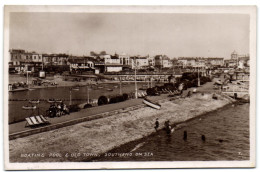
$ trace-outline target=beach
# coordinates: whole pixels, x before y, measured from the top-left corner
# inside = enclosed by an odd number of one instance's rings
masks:
[[[181,127],[181,123],[191,119],[220,108],[230,103],[230,100],[218,95],[218,100],[212,99],[212,94],[208,93],[206,94],[196,93],[190,97],[184,98],[169,99],[160,102],[161,106],[161,110],[156,110],[149,107],[145,107],[131,111],[126,112],[103,118],[85,122],[47,132],[37,134],[9,141],[10,161],[13,162],[65,162],[86,161],[90,160],[95,156],[100,156],[100,155],[124,144],[150,135],[155,132],[154,125],[156,118],[159,118],[159,129],[162,129],[165,121],[170,119],[170,125],[180,123],[177,127]]]

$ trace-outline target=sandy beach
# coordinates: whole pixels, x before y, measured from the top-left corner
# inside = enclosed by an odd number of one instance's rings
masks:
[[[156,118],[159,118],[160,126],[162,130],[163,124],[166,120],[170,120],[170,124],[179,123],[186,121],[190,119],[222,107],[231,102],[229,100],[223,97],[219,96],[217,100],[212,99],[212,94],[206,94],[202,95],[198,93],[189,98],[181,98],[170,101],[161,102],[162,107],[161,110],[156,110],[149,107],[146,107],[131,111],[100,119],[85,122],[51,131],[9,141],[10,159],[11,162],[45,162],[86,161],[92,158],[108,151],[123,144],[145,137],[155,132],[154,125]]]

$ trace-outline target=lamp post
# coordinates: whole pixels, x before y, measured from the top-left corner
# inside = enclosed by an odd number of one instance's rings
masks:
[[[71,105],[71,87],[70,90],[70,98],[69,105]]]
[[[119,83],[120,87],[120,95],[122,95],[122,94],[121,81],[121,76],[119,77],[120,81],[120,85]]]
[[[87,104],[89,104],[89,89],[87,85]]]
[[[28,72],[28,68],[26,72],[27,74],[27,85],[29,85]]]
[[[137,89],[136,75],[136,66],[137,68],[136,63],[136,56],[135,59],[135,63],[134,61],[135,69],[135,98],[137,99],[138,98]]]
[[[198,67],[198,88],[200,86],[200,82],[199,71],[199,65]]]

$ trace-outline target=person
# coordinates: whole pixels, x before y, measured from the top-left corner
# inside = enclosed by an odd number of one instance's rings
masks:
[[[157,131],[157,130],[159,127],[159,122],[157,117],[155,124],[155,127],[154,127],[156,131]]]
[[[166,132],[168,135],[171,134],[171,127],[170,124],[166,130]]]
[[[64,104],[64,108],[63,109],[66,115],[67,113],[69,115],[70,114],[69,110],[66,105],[67,104]]]
[[[183,140],[185,140],[186,142],[187,138],[187,131],[185,129],[183,136]]]
[[[64,105],[63,100],[60,105],[62,111],[63,109],[64,111]]]
[[[217,100],[218,98],[215,93],[213,93],[212,98]]]
[[[192,96],[191,95],[191,91],[188,91],[187,96],[188,97]]]
[[[168,119],[166,122],[165,120],[164,126],[165,124],[165,129],[167,134],[170,134],[171,133],[171,129],[170,122]]]
[[[169,120],[165,121],[164,125],[166,130],[167,128],[168,130],[169,124]]]
[[[61,110],[61,105],[59,103],[57,106],[58,111],[59,110]]]

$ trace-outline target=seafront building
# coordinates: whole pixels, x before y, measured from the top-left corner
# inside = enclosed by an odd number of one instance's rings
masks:
[[[148,55],[144,56],[137,55],[135,56],[131,56],[125,53],[114,53],[113,55],[104,53],[100,54],[93,54],[90,56],[74,56],[62,53],[54,54],[55,53],[49,54],[44,53],[42,54],[34,52],[30,52],[20,49],[10,49],[10,54],[9,71],[12,72],[24,73],[27,71],[35,72],[39,71],[43,69],[46,71],[49,69],[56,71],[61,71],[66,70],[71,72],[80,71],[89,71],[96,74],[103,73],[115,73],[128,71],[133,72],[133,69],[144,70],[152,70],[152,69],[156,72],[161,72],[169,70],[173,71],[175,69],[189,69],[194,70],[201,69],[214,69],[223,67],[244,69],[249,67],[249,55],[239,55],[236,51],[232,51],[230,59],[224,59],[224,57],[186,57],[170,58],[166,55],[158,55],[152,56]]]
[[[194,68],[198,67],[205,68],[209,68],[220,67],[224,65],[224,58],[222,57],[205,57],[207,58],[201,57],[179,57],[178,59],[178,63],[182,65],[184,69],[185,68]]]
[[[17,72],[26,71],[35,71],[36,69],[41,67],[42,63],[42,55],[35,52],[26,52],[25,50],[19,49],[12,49],[8,52],[10,52],[10,58],[9,67],[9,71],[12,70],[19,71]]]
[[[224,66],[226,67],[230,67],[234,68],[239,67],[237,68],[243,69],[250,66],[250,58],[249,54],[245,55],[238,54],[236,51],[233,51],[231,54],[231,58],[226,60],[224,60]]]
[[[149,67],[149,58],[146,56],[132,56],[134,57],[130,57],[130,62],[132,70],[133,69],[136,67],[138,69],[144,69]]]

